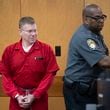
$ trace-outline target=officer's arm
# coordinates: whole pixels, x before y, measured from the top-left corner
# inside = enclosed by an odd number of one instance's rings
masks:
[[[110,56],[106,56],[102,58],[98,63],[99,66],[105,68],[110,68]]]

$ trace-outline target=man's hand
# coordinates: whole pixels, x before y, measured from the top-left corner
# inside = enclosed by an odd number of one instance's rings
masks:
[[[19,95],[17,98],[18,103],[20,107],[25,108],[29,108],[30,104],[28,101],[26,96]]]
[[[24,95],[25,102],[29,103],[31,106],[31,104],[35,99],[34,95],[30,94],[29,94],[25,96]]]

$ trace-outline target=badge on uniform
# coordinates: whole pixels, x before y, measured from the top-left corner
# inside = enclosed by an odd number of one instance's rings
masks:
[[[87,42],[88,46],[92,49],[94,50],[96,48],[96,44],[94,40],[90,39],[88,39]]]

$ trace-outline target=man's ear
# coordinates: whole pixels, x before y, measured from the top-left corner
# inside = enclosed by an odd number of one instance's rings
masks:
[[[22,33],[22,30],[20,28],[19,31],[20,37]]]

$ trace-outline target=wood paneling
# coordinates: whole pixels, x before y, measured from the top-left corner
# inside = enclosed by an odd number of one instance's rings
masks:
[[[1,78],[0,76],[0,97],[8,96],[4,93],[2,86],[2,83]]]
[[[62,97],[49,97],[49,102],[48,100],[49,106],[49,110],[66,110],[65,107],[64,98]]]
[[[56,76],[56,77],[53,83],[48,92],[50,97],[62,97],[63,95],[63,91],[62,93],[63,87],[63,83],[62,76]]]
[[[9,97],[0,97],[0,109],[3,110],[9,110]]]
[[[18,20],[20,16],[20,5],[19,0],[0,0],[0,56],[2,52],[6,45],[10,45],[8,44],[11,43],[15,41],[18,37]]]

